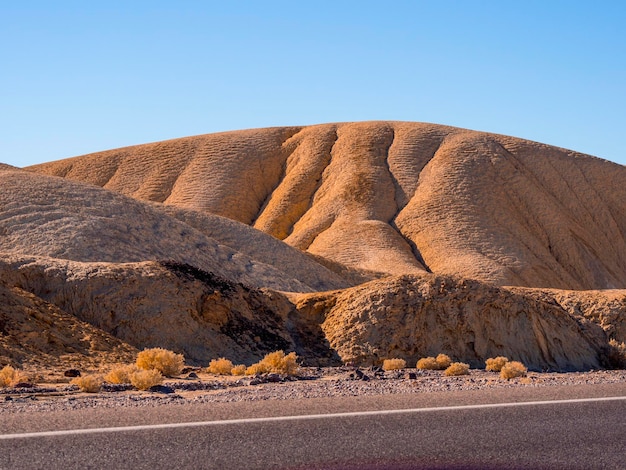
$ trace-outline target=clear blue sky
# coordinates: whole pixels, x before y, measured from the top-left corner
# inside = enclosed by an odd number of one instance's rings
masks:
[[[517,136],[568,148],[626,164],[626,1],[443,1],[218,1],[21,1],[0,3],[0,162],[21,166],[123,146],[218,131],[273,126],[384,119],[430,122]]]

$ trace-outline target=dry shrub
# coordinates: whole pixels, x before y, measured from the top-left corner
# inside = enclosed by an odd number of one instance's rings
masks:
[[[27,376],[20,371],[21,370],[16,369],[9,365],[8,365],[0,370],[0,387],[9,387],[21,382],[24,382],[28,380]]]
[[[184,356],[162,348],[153,348],[144,350],[137,354],[136,364],[138,368],[146,370],[155,369],[165,376],[173,376],[181,374],[184,364]]]
[[[508,362],[508,358],[507,358],[503,356],[497,356],[499,357],[492,358],[488,358],[486,361],[486,370],[489,371],[500,372],[503,366]]]
[[[456,362],[451,364],[448,368],[445,369],[444,374],[447,376],[452,376],[469,375],[469,365],[465,363]]]
[[[279,350],[268,354],[259,362],[250,366],[246,369],[246,375],[253,375],[267,373],[275,373],[289,375],[296,375],[299,371],[299,366],[297,363],[297,357],[295,352],[291,352],[286,356],[282,350]]]
[[[234,376],[242,376],[246,374],[247,367],[243,364],[242,364],[234,366],[231,370],[231,374]]]
[[[527,369],[521,362],[515,361],[510,361],[505,364],[502,368],[500,372],[500,377],[504,379],[509,379],[517,377],[522,377],[526,376]]]
[[[419,369],[432,370],[436,370],[440,369],[435,358],[433,357],[425,357],[427,358],[422,358],[417,361],[416,367]]]
[[[82,392],[92,393],[96,393],[100,391],[103,383],[103,380],[101,376],[93,374],[81,376],[75,378],[71,380],[71,384],[77,385]]]
[[[452,361],[450,357],[448,355],[444,354],[439,354],[435,359],[439,369],[441,370],[445,370],[446,369],[451,365]]]
[[[383,370],[387,371],[394,370],[400,370],[405,368],[406,366],[406,361],[403,359],[395,358],[391,358],[393,359],[385,359],[382,366]]]
[[[218,375],[232,375],[232,370],[234,366],[232,362],[225,358],[215,359],[211,360],[207,369],[207,372]]]
[[[130,383],[130,375],[138,370],[137,366],[133,364],[124,365],[113,368],[104,378],[107,382],[114,384],[126,384]]]
[[[440,354],[436,357],[428,357],[418,360],[416,367],[419,369],[434,370],[443,370],[449,367],[452,362],[449,356],[444,354]]]
[[[146,390],[156,385],[160,385],[163,380],[163,377],[160,371],[156,369],[150,369],[146,370],[138,370],[135,372],[130,374],[130,382],[133,386],[139,390]]]

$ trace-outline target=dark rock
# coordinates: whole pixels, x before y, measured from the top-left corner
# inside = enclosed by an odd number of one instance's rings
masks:
[[[367,375],[363,374],[361,378],[361,380],[365,381],[369,381],[370,379],[371,378]]]
[[[164,385],[156,385],[152,387],[150,387],[149,391],[151,392],[167,394],[170,394],[175,392],[174,388]]]
[[[258,385],[263,383],[263,380],[260,378],[255,378],[250,381],[250,385]]]
[[[34,384],[27,382],[19,382],[12,386],[15,388],[34,388],[35,386]]]
[[[413,372],[409,372],[406,377],[411,380],[413,380],[417,379],[417,374]]]
[[[268,382],[275,383],[280,382],[283,380],[279,374],[268,374],[265,379],[267,383]]]
[[[67,377],[77,377],[81,376],[81,374],[80,370],[76,369],[69,369],[64,372],[64,376]]]
[[[197,373],[196,373],[192,371],[193,372],[190,372],[187,376],[187,378],[192,379],[197,379],[198,377]]]
[[[7,395],[8,396],[5,396],[4,400],[7,401],[12,401],[13,399],[12,397]]]
[[[357,378],[361,379],[364,375],[364,374],[360,369],[356,369],[354,373]]]

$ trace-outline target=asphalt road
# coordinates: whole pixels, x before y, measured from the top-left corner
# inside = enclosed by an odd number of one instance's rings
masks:
[[[457,392],[374,397],[174,406],[130,409],[101,409],[52,413],[0,414],[0,469],[131,468],[135,469],[202,468],[380,469],[501,468],[626,469],[626,386],[618,385],[530,388],[494,391]]]

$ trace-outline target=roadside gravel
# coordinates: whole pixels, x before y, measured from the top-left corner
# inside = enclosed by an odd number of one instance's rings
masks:
[[[351,396],[380,395],[522,387],[545,387],[564,385],[622,383],[626,385],[626,370],[600,371],[565,373],[547,373],[529,372],[527,376],[508,380],[501,379],[497,373],[471,369],[469,376],[445,377],[442,372],[411,369],[385,372],[377,368],[361,369],[340,367],[336,368],[303,368],[299,377],[286,377],[273,374],[257,377],[222,377],[196,372],[199,377],[182,377],[165,381],[163,385],[146,392],[135,391],[130,385],[105,385],[99,393],[83,393],[75,386],[67,384],[49,384],[26,388],[0,388],[0,414],[42,411],[56,411],[100,407],[112,408],[118,407],[156,406],[172,403],[207,403]]]

